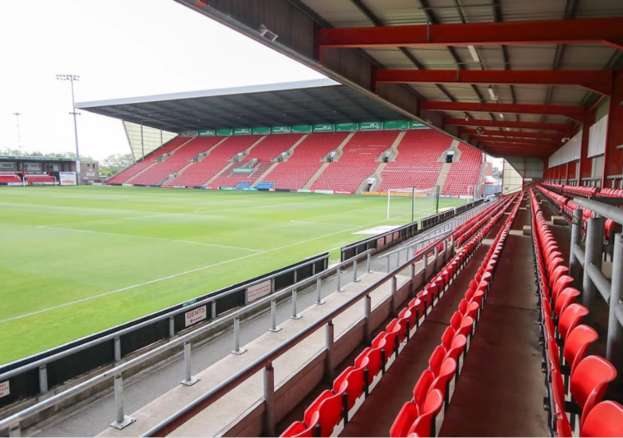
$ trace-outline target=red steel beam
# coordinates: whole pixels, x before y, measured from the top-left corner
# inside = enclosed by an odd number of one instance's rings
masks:
[[[579,105],[554,105],[532,104],[507,104],[503,103],[469,102],[448,102],[422,101],[420,104],[420,110],[441,111],[485,112],[508,113],[530,114],[551,115],[562,115],[579,122],[583,122],[584,111],[584,107]]]
[[[479,23],[422,25],[320,29],[318,36],[318,43],[321,48],[351,48],[441,46],[547,44],[602,43],[616,47],[620,47],[623,36],[623,18],[619,17],[609,18],[536,21],[518,21]]]
[[[497,120],[489,120],[471,119],[467,120],[459,118],[448,118],[444,119],[444,125],[472,126],[481,127],[517,128],[524,129],[533,129],[558,131],[566,135],[570,135],[571,129],[570,125],[563,123],[535,122],[529,122]]]
[[[422,83],[445,84],[459,83],[472,84],[525,85],[578,86],[603,95],[609,95],[612,91],[612,72],[605,70],[478,70],[420,70],[408,69],[404,70],[381,69],[375,70],[374,77],[375,83]]]
[[[485,129],[481,135],[477,129],[467,128],[460,128],[459,135],[480,135],[493,138],[497,137],[512,138],[522,138],[545,139],[560,143],[563,135],[558,133],[530,132],[514,131],[503,131],[495,129]]]
[[[487,142],[492,142],[508,144],[521,144],[539,146],[556,149],[562,145],[559,143],[555,144],[548,140],[521,139],[496,138],[492,137],[472,136],[471,139],[472,141]]]

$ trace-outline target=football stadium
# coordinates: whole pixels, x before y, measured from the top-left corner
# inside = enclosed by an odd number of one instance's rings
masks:
[[[483,436],[621,437],[623,428],[623,3],[617,0],[495,1],[319,0],[168,0],[185,12],[227,27],[325,76],[321,79],[73,102],[76,156],[0,153],[0,395],[0,436],[266,436],[271,437],[388,436],[392,437]],[[77,111],[122,125],[131,162],[109,177],[100,176],[101,163],[79,156]],[[500,175],[493,173],[493,162],[501,162]]]

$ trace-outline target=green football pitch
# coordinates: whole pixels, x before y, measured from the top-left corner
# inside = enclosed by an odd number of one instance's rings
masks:
[[[386,221],[387,198],[371,196],[334,196],[298,193],[240,192],[109,187],[2,187],[0,191],[0,350],[0,365],[62,344],[292,263],[325,251],[331,251],[332,260],[339,259],[339,247],[370,236],[358,233],[381,225],[401,225],[411,220],[411,198],[392,198],[391,219]],[[415,219],[433,214],[435,206],[432,199],[418,197],[415,204]],[[440,209],[463,204],[464,200],[440,199]]]

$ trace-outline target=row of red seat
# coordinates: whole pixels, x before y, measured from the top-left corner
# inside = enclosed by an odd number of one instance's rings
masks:
[[[431,355],[428,369],[424,370],[413,389],[413,398],[403,405],[390,430],[390,437],[422,436],[436,436],[435,426],[436,417],[442,409],[442,402],[447,410],[450,399],[449,386],[453,379],[458,379],[461,359],[468,352],[468,339],[471,339],[485,301],[498,258],[511,225],[518,211],[519,203],[517,203],[484,259],[475,277],[456,311],[451,318],[450,325],[444,332],[441,338],[441,344],[437,346]],[[511,202],[517,201],[517,194],[504,203],[505,208],[499,210],[477,234],[470,239],[466,246],[471,254],[478,248],[484,238],[506,211]]]
[[[392,321],[386,326],[386,330],[378,334],[367,348],[355,359],[354,366],[349,366],[334,381],[332,390],[325,390],[305,411],[303,421],[296,421],[280,436],[284,437],[293,437],[330,436],[343,419],[346,424],[358,399],[363,395],[367,395],[377,384],[389,363],[402,351],[401,346],[407,342],[434,305],[436,305],[445,291],[480,243],[477,239],[488,232],[488,228],[463,247],[437,276],[426,285]],[[482,212],[483,216],[483,223],[487,221],[491,224],[500,217],[504,210],[498,211],[496,203]],[[413,257],[421,257],[421,251]],[[435,242],[432,247],[441,243]],[[492,226],[488,224],[484,228]]]
[[[466,241],[470,239],[483,225],[483,221],[486,221],[487,215],[482,212],[472,218],[457,227],[453,234],[457,246],[461,246]],[[500,201],[493,205],[494,210],[492,211],[506,210],[512,198],[506,198],[506,200]]]
[[[547,183],[543,183],[544,186],[560,193],[571,195],[575,195],[589,198],[594,196],[619,198],[623,196],[623,189],[611,188],[601,188],[585,186],[575,186]]]
[[[617,371],[611,363],[599,356],[591,356],[585,357],[590,344],[598,339],[597,331],[587,325],[582,325],[581,321],[588,313],[588,309],[574,301],[581,295],[578,290],[570,286],[573,281],[564,262],[555,240],[546,223],[538,201],[533,190],[530,191],[533,214],[532,220],[534,248],[538,279],[541,334],[544,362],[543,370],[546,376],[547,407],[549,414],[549,425],[553,433],[562,437],[571,437],[576,414],[581,415],[580,426],[580,436],[623,436],[623,406],[611,401],[601,402],[608,384],[616,377]],[[567,417],[566,412],[571,414],[571,423]],[[572,400],[566,400],[570,393]]]
[[[582,220],[583,227],[582,231],[583,235],[586,235],[586,227],[588,219],[592,218],[595,216],[593,211],[577,204],[574,200],[540,186],[536,188],[550,200],[554,207],[571,223],[573,213],[576,209],[580,209],[582,211],[583,221]],[[609,241],[614,237],[614,233],[617,226],[615,222],[610,219],[605,219],[604,230],[605,236]]]

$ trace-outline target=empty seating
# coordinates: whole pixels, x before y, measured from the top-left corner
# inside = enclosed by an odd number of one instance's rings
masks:
[[[193,142],[199,141],[204,142],[205,150],[210,152],[200,161],[194,163],[182,172],[180,176],[172,181],[171,184],[176,185],[182,185],[190,187],[203,186],[219,172],[231,164],[230,160],[239,153],[244,151],[260,139],[263,136],[255,135],[242,135],[223,138],[224,137],[205,137],[196,139]],[[238,181],[233,184],[235,186]]]
[[[32,174],[28,175],[29,174],[25,175],[25,179],[28,183],[32,185],[43,184],[54,184],[57,182],[56,179],[46,174]]]
[[[264,182],[273,183],[275,188],[295,190],[302,189],[320,167],[324,164],[322,159],[332,151],[337,149],[340,145],[347,137],[349,133],[345,132],[338,133],[321,133],[309,135],[296,147],[293,153],[286,161],[281,163],[268,175],[264,178]]]
[[[569,286],[573,277],[567,276],[568,268],[563,265],[558,246],[547,225],[533,189],[530,193],[533,213],[532,222],[534,249],[538,281],[541,330],[541,342],[543,346],[543,369],[546,375],[546,393],[550,428],[559,436],[572,436],[572,427],[575,422],[577,412],[581,412],[580,419],[581,436],[590,436],[598,430],[599,426],[587,429],[587,418],[591,416],[591,423],[599,425],[604,420],[599,413],[593,414],[594,408],[602,399],[608,385],[616,376],[616,369],[606,360],[598,356],[585,356],[589,345],[597,340],[597,331],[581,323],[582,318],[588,314],[588,309],[573,302],[581,293]],[[553,194],[546,189],[539,189],[549,197]],[[566,401],[567,391],[572,397],[572,402]],[[569,413],[569,406],[575,406]],[[569,420],[566,411],[571,415]],[[562,356],[560,351],[562,345]]]
[[[343,152],[337,161],[331,163],[314,183],[310,189],[315,190],[334,190],[355,193],[366,177],[372,176],[379,164],[377,160],[383,152],[391,147],[398,135],[398,131],[374,131],[372,132],[357,132],[343,148]]]
[[[474,186],[477,185],[482,166],[483,156],[482,152],[463,144],[459,144],[458,148],[462,152],[459,161],[453,162],[450,167],[450,169],[443,186],[440,194],[456,196],[467,195],[474,196]]]
[[[420,191],[434,187],[439,176],[443,163],[440,159],[442,155],[451,145],[453,139],[434,130],[423,129],[407,131],[397,148],[398,154],[395,159],[387,164],[382,173],[382,182],[379,187],[379,191],[386,191],[390,189],[414,187]]]
[[[262,175],[274,164],[272,160],[276,158],[281,153],[286,151],[296,143],[301,138],[302,134],[275,134],[266,136],[263,140],[259,142],[241,162],[235,164],[210,184],[214,187],[233,187],[240,183],[249,183],[249,186],[257,180]],[[240,173],[234,172],[234,169],[241,167],[250,169],[249,173]]]
[[[17,174],[13,173],[0,173],[0,183],[22,183],[22,180]]]
[[[403,405],[390,430],[390,437],[413,436],[435,436],[435,417],[442,409],[442,399],[446,410],[450,401],[449,386],[450,382],[459,376],[459,360],[467,353],[468,343],[477,322],[479,313],[483,305],[484,296],[492,277],[483,280],[483,275],[488,269],[492,274],[500,253],[521,203],[517,202],[504,226],[497,235],[493,244],[484,259],[474,281],[466,293],[465,298],[459,305],[459,311],[454,313],[450,321],[450,325],[444,332],[441,339],[441,344],[436,347],[429,360],[429,368],[423,372],[413,389],[413,399]],[[487,224],[466,245],[470,254],[474,251],[491,228],[502,216],[510,204],[509,201],[518,200],[516,195],[506,201],[498,203],[501,209],[491,208],[485,214]],[[434,409],[426,404],[433,391],[440,400]],[[476,298],[476,288],[483,291],[482,298]],[[455,259],[445,266],[450,267]]]
[[[129,182],[129,180],[135,177],[140,173],[144,171],[153,164],[155,160],[166,154],[170,153],[189,140],[189,137],[176,137],[161,147],[152,152],[136,164],[124,170],[116,175],[108,181],[108,184],[119,184]],[[152,177],[147,180],[150,181],[154,178]],[[157,184],[149,182],[145,184]],[[134,184],[138,182],[130,181]],[[139,181],[138,184],[144,184]]]
[[[478,214],[482,228],[461,248],[457,248],[456,253],[445,266],[408,304],[372,341],[370,346],[363,350],[355,359],[354,366],[350,366],[335,379],[332,390],[326,390],[306,409],[303,420],[294,423],[280,436],[329,436],[341,422],[347,423],[358,398],[369,393],[376,385],[389,366],[411,338],[411,333],[418,329],[420,320],[426,317],[428,309],[438,302],[458,273],[496,222],[500,219],[515,197],[496,203]],[[444,344],[437,347],[429,362],[429,369],[424,372],[413,389],[414,397],[404,405],[390,432],[390,436],[427,436],[434,433],[435,418],[449,398],[448,383],[457,376],[458,362],[465,351],[467,343],[466,334],[470,336],[475,319],[470,316],[459,315],[458,330],[448,330]],[[413,256],[413,261],[431,251],[445,240],[447,236],[436,241]],[[499,246],[494,245],[486,262],[495,264]],[[508,220],[514,219],[516,208]],[[477,278],[481,280],[480,273]]]

